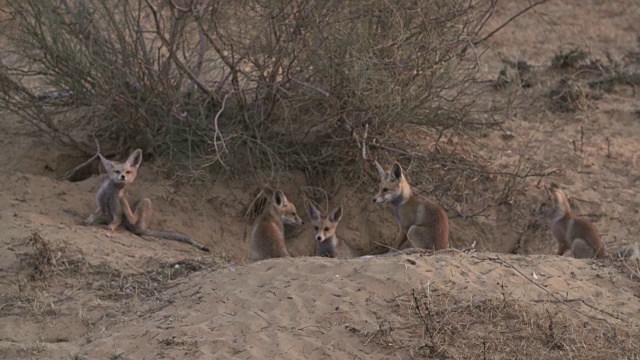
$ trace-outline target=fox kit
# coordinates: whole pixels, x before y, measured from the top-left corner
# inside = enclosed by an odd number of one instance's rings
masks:
[[[552,235],[559,245],[557,254],[572,256],[576,258],[608,258],[609,254],[597,230],[593,224],[586,219],[578,218],[572,213],[567,197],[557,184],[551,182],[550,186],[545,186],[547,193],[553,204],[551,218],[551,231]]]
[[[449,228],[448,217],[444,209],[428,200],[413,194],[412,190],[403,173],[402,167],[396,161],[388,173],[383,169],[379,163],[375,162],[380,178],[379,191],[373,199],[374,203],[386,203],[390,204],[399,229],[394,245],[397,250],[413,247],[427,249],[441,250],[449,248]]]
[[[274,191],[266,188],[257,196],[267,197],[259,203],[261,213],[256,220],[251,235],[251,257],[252,261],[262,260],[271,258],[286,257],[290,256],[285,245],[284,224],[294,225],[298,226],[303,225],[303,220],[298,216],[295,205],[288,200],[283,192],[278,189]]]
[[[150,230],[147,223],[152,213],[151,199],[145,198],[138,203],[134,211],[132,211],[125,194],[126,189],[135,179],[142,160],[142,151],[138,148],[129,157],[126,162],[122,163],[108,160],[99,154],[100,159],[108,174],[107,178],[103,183],[97,193],[97,208],[81,224],[86,225],[91,225],[102,215],[108,216],[110,220],[108,227],[113,232],[121,223],[129,231],[140,236],[145,235],[188,243],[203,251],[210,252],[207,248],[199,244],[188,236],[183,234],[163,231]]]
[[[342,217],[343,213],[342,206],[337,207],[326,217],[321,216],[318,210],[311,203],[309,206],[309,214],[314,230],[314,238],[316,241],[316,256],[335,258],[349,258],[353,257],[354,251],[351,246],[337,237],[336,233],[336,229]]]

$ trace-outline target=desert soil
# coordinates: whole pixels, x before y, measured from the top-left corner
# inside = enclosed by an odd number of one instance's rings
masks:
[[[637,156],[640,152],[640,97],[633,86],[623,85],[581,100],[576,111],[558,112],[548,94],[562,76],[571,78],[588,92],[589,75],[574,69],[551,69],[553,55],[578,47],[587,50],[590,59],[618,59],[625,68],[640,71],[640,55],[634,60],[631,52],[640,52],[640,6],[634,1],[550,1],[512,22],[485,43],[480,64],[486,81],[486,106],[515,95],[519,100],[508,118],[497,119],[502,127],[468,143],[462,154],[487,164],[495,173],[486,193],[500,194],[506,181],[495,174],[516,171],[519,161],[551,175],[541,181],[539,177],[512,178],[517,190],[508,200],[472,216],[459,216],[484,207],[482,203],[450,212],[452,250],[431,256],[405,256],[371,259],[324,259],[313,257],[313,241],[309,224],[287,241],[294,258],[249,263],[249,238],[243,217],[257,183],[220,178],[212,184],[170,182],[153,162],[144,162],[132,193],[151,198],[155,209],[152,226],[189,233],[214,251],[209,255],[177,242],[139,237],[122,231],[112,234],[103,228],[78,225],[93,209],[101,175],[75,182],[56,180],[58,176],[86,159],[30,134],[14,116],[0,112],[0,272],[0,359],[408,359],[412,358],[491,359],[608,359],[640,359],[640,287],[637,264],[608,261],[579,260],[555,255],[556,245],[550,235],[542,182],[555,181],[566,190],[577,213],[593,220],[611,250],[638,242],[640,199]],[[392,239],[396,231],[389,211],[370,202],[377,184],[371,183],[371,193],[340,191],[346,214],[339,230],[341,237],[367,250],[372,241],[384,243]],[[496,89],[493,84],[503,66],[501,59],[526,61],[531,67],[528,88]],[[524,6],[525,2],[501,2],[488,29],[495,28]],[[279,184],[294,202],[302,203],[297,189],[304,184],[301,174],[288,174]],[[442,145],[451,149],[463,140],[451,137]],[[435,135],[423,134],[425,149]]]

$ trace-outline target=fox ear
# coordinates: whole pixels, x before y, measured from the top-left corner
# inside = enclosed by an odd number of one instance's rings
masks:
[[[343,210],[342,206],[338,206],[329,216],[329,220],[333,223],[337,223],[340,221],[343,214]]]
[[[136,149],[129,157],[126,162],[126,164],[132,167],[137,169],[140,165],[142,160],[142,153],[141,149]]]
[[[398,180],[402,177],[403,173],[403,171],[401,165],[397,162],[395,162],[392,167],[390,174],[391,175],[390,178],[395,181]]]
[[[286,197],[282,191],[280,190],[276,190],[273,195],[273,199],[275,204],[280,207],[283,207],[287,205],[287,201]]]
[[[309,206],[309,215],[311,219],[311,220],[316,221],[320,219],[320,215],[318,211],[314,205],[310,203]]]
[[[98,154],[103,165],[106,170],[109,171],[116,165],[111,161],[107,159],[103,156],[100,154]]]
[[[376,161],[374,161],[374,163],[381,178],[382,179],[384,180],[386,178],[386,174],[384,170],[380,164]]]

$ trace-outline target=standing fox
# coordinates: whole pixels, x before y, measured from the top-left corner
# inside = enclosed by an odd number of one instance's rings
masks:
[[[293,203],[288,200],[283,192],[278,189],[274,191],[265,187],[258,196],[259,199],[253,200],[257,207],[256,211],[259,215],[255,222],[251,235],[251,257],[252,261],[262,260],[271,258],[286,257],[290,257],[285,244],[284,224],[300,226],[304,223],[297,213],[296,208]]]
[[[163,231],[150,230],[147,223],[152,213],[151,199],[143,198],[137,205],[133,213],[125,194],[126,189],[135,179],[142,160],[142,153],[141,149],[136,149],[123,164],[118,162],[108,160],[98,153],[101,161],[107,172],[107,178],[103,183],[97,193],[97,208],[83,221],[81,225],[91,225],[102,215],[110,216],[109,230],[115,231],[121,223],[129,231],[140,236],[145,235],[188,243],[205,252],[209,252],[208,248],[202,246],[185,234]]]
[[[342,206],[337,207],[326,217],[321,216],[319,212],[313,204],[309,204],[309,215],[315,232],[314,237],[316,241],[316,256],[335,258],[349,258],[353,257],[354,251],[351,246],[337,237],[336,232],[337,227],[343,215],[343,210]]]
[[[552,202],[551,227],[551,231],[552,235],[559,245],[557,254],[561,256],[563,255],[572,256],[576,258],[608,258],[609,254],[595,226],[589,221],[585,219],[577,217],[573,214],[566,196],[556,183],[552,182],[549,187],[545,185],[545,189]]]
[[[398,234],[394,243],[395,249],[401,250],[413,247],[425,249],[443,250],[449,248],[449,228],[448,217],[444,209],[426,199],[414,194],[403,173],[401,165],[396,162],[387,174],[376,160],[375,164],[380,176],[379,191],[372,201],[376,203],[386,203],[390,204],[398,226]]]

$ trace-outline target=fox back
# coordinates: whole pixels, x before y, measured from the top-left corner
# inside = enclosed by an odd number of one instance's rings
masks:
[[[346,243],[337,237],[336,232],[337,227],[342,217],[343,213],[342,206],[337,207],[327,216],[322,216],[313,204],[309,204],[309,214],[314,231],[314,238],[316,242],[316,256],[324,257],[339,258],[348,258],[353,257],[353,249]]]
[[[558,243],[558,255],[568,255],[577,258],[608,258],[609,254],[594,224],[585,219],[579,218],[573,214],[568,200],[564,192],[555,183],[551,183],[551,185],[545,188],[552,203],[551,226],[552,235]]]
[[[449,248],[449,227],[447,214],[441,207],[434,203],[413,193],[410,185],[404,175],[402,167],[399,163],[395,162],[389,172],[385,171],[378,162],[374,162],[380,176],[379,189],[373,200],[374,203],[385,203],[390,204],[397,223],[399,227],[399,232],[394,245],[399,249],[415,246],[421,248],[440,250]]]
[[[264,205],[261,213],[256,220],[251,235],[251,257],[252,261],[256,261],[270,258],[285,257],[290,256],[285,245],[284,230],[284,224],[299,226],[303,224],[302,220],[298,215],[295,205],[287,199],[284,193],[280,189],[273,191],[266,188],[257,196],[263,196],[268,199],[269,203]]]

